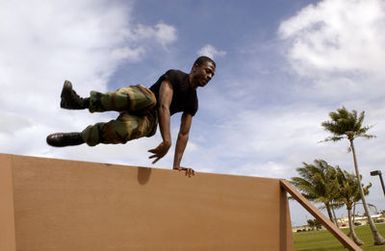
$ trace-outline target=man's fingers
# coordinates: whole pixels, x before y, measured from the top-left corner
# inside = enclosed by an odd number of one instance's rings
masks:
[[[159,157],[155,159],[152,163],[153,164],[154,164],[162,157]]]
[[[195,171],[191,168],[180,167],[178,168],[173,168],[173,170],[178,171],[184,171],[185,176],[192,177],[190,176],[195,176]]]
[[[160,159],[163,157],[164,157],[165,154],[159,153],[160,152],[155,152],[155,154],[148,157],[150,158],[148,159],[157,158],[151,163],[154,164]]]
[[[151,153],[156,153],[157,151],[156,147],[155,149],[151,149],[147,151]]]
[[[149,159],[157,157],[159,155],[155,154],[148,157],[151,158]]]
[[[190,177],[195,175],[195,171],[191,168],[188,168],[188,171],[189,175],[188,173],[189,177]]]
[[[183,171],[184,171],[185,175],[186,176],[190,177],[195,175],[195,171],[191,168],[179,167],[181,168],[174,168],[174,170]]]

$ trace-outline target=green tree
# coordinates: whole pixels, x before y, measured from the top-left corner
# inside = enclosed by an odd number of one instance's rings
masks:
[[[320,230],[322,227],[322,225],[319,220],[315,219],[314,220],[313,219],[316,230]]]
[[[333,199],[336,197],[336,192],[338,189],[338,185],[336,181],[336,173],[335,169],[331,166],[324,160],[314,160],[314,164],[308,164],[304,162],[302,167],[296,169],[300,177],[293,177],[290,182],[300,191],[304,197],[308,199],[317,203],[322,203],[325,207],[327,211],[329,218],[332,222],[335,222],[332,214],[331,207]]]
[[[310,227],[312,231],[315,229],[315,223],[312,219],[308,219],[307,222],[308,226]]]
[[[335,142],[341,140],[345,138],[349,141],[350,148],[349,148],[352,153],[355,172],[357,179],[361,182],[361,178],[358,166],[357,157],[354,145],[354,140],[359,137],[367,138],[369,139],[375,136],[367,134],[368,130],[372,127],[368,126],[363,126],[363,123],[365,115],[364,111],[359,114],[354,110],[350,113],[345,107],[341,107],[335,112],[330,112],[329,115],[331,119],[330,121],[326,121],[322,123],[323,127],[333,135],[325,139],[325,141],[331,141]],[[364,192],[361,185],[359,186],[360,194],[364,209],[367,215],[368,221],[373,237],[375,245],[381,245],[385,244],[385,239],[381,236],[376,227],[369,213],[368,207],[365,199]]]
[[[322,228],[322,226],[320,222],[316,219],[308,219],[307,222],[308,226],[310,227],[312,231],[315,229],[318,231],[318,230]]]
[[[347,172],[347,171],[341,169],[341,168],[337,167],[337,179],[339,186],[339,191],[337,200],[345,204],[347,210],[348,216],[349,227],[350,231],[348,235],[352,238],[355,243],[362,246],[363,242],[356,235],[352,218],[352,212],[353,204],[361,199],[360,188],[359,190],[360,183],[356,176]],[[371,187],[371,183],[367,186],[363,187],[362,188],[366,196],[369,192],[369,188]]]

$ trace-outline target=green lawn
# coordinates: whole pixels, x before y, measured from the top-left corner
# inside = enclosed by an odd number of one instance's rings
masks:
[[[293,233],[294,245],[296,251],[329,251],[346,250],[334,236],[326,230],[316,231],[305,232]],[[385,245],[379,246],[373,245],[373,240],[369,226],[362,226],[356,227],[356,232],[359,238],[366,243],[362,247],[363,250],[368,251],[385,251]],[[378,224],[376,225],[381,235],[385,236],[385,224]],[[342,229],[343,232],[347,233],[349,229]]]

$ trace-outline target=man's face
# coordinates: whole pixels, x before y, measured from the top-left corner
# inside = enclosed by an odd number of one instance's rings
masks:
[[[192,71],[192,83],[193,87],[204,87],[211,79],[214,76],[215,72],[215,67],[213,63],[209,61],[207,61],[199,65],[194,65]]]

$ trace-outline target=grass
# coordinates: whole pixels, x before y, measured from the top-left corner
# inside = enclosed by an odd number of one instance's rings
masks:
[[[330,233],[326,230],[322,230],[320,231],[315,231],[305,232],[293,233],[294,246],[296,251],[333,251],[346,250],[338,240]],[[366,226],[359,226],[355,228],[357,235],[365,244],[361,248],[365,251],[385,251],[385,245],[380,246],[376,246],[373,244],[373,240],[369,226],[365,225]],[[377,228],[380,233],[385,237],[385,224],[376,224]],[[344,229],[340,229],[347,234],[349,230],[348,228]]]

